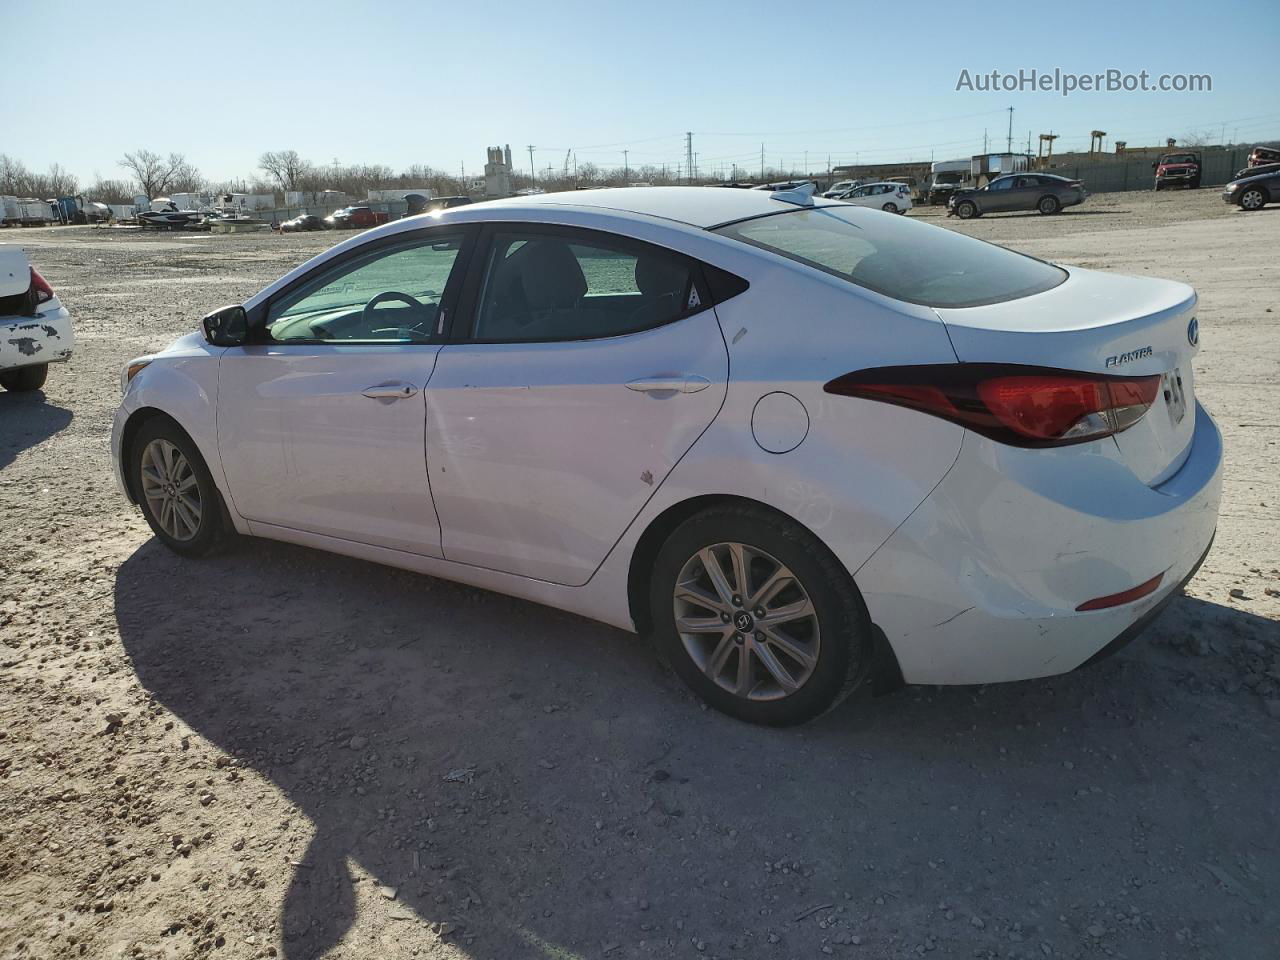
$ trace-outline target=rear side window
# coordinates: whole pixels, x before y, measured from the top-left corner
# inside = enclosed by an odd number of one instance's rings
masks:
[[[714,231],[808,265],[894,299],[939,308],[957,308],[1001,302],[1028,296],[1056,287],[1066,279],[1066,271],[1034,258],[940,227],[842,204],[789,211],[723,225]]]
[[[496,234],[489,256],[477,316],[475,335],[480,340],[513,341],[573,340],[624,335],[668,323],[701,307],[691,263],[661,249],[623,243],[615,244],[592,235],[574,235],[563,231],[551,234],[528,232]]]

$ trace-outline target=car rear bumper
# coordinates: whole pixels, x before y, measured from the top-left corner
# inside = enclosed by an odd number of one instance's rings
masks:
[[[1068,447],[1057,450],[1020,450],[967,434],[957,463],[934,492],[854,576],[874,622],[885,632],[907,682],[941,684],[988,683],[1046,676],[1069,671],[1089,661],[1176,594],[1201,562],[1215,533],[1221,492],[1222,448],[1220,432],[1199,404],[1195,432],[1187,458],[1179,470],[1158,487],[1148,487],[1133,476],[1110,441],[1097,441],[1088,453]],[[1131,603],[1089,612],[1076,611],[1083,602],[1128,590],[1160,574],[1158,589]]]
[[[69,360],[74,350],[75,340],[69,312],[56,299],[47,303],[34,317],[20,316],[0,316],[0,370],[4,370],[53,362],[63,362]]]

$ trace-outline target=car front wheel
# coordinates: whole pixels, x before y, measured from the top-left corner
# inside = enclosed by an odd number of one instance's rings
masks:
[[[716,709],[747,722],[779,726],[806,722],[839,704],[868,672],[874,648],[868,615],[858,591],[843,566],[813,534],[780,515],[752,506],[723,506],[698,513],[675,530],[659,552],[651,585],[651,613],[659,652],[693,691]]]
[[[962,219],[970,219],[975,217],[978,213],[976,205],[970,201],[962,201],[956,205],[956,213]]]
[[[130,466],[133,487],[145,518],[157,538],[177,553],[188,556],[199,556],[210,552],[223,537],[223,509],[221,499],[208,468],[190,438],[169,419],[157,417],[142,425],[132,444]]]
[[[1260,188],[1250,188],[1241,192],[1238,203],[1242,209],[1249,211],[1261,209],[1267,203],[1267,198]]]
[[[26,392],[38,390],[45,384],[48,372],[48,364],[38,364],[18,368],[0,373],[0,386],[9,391],[18,392]]]

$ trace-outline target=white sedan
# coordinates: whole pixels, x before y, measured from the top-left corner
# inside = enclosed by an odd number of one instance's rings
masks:
[[[912,208],[911,189],[908,184],[893,182],[879,182],[864,184],[836,195],[836,199],[855,205],[873,207],[891,213],[903,213]]]
[[[74,335],[70,315],[49,284],[31,265],[23,249],[18,246],[0,243],[0,386],[9,391],[22,392],[39,390],[46,382],[49,364],[68,361],[74,350]]]
[[[647,188],[554,194],[481,204],[393,222],[335,246],[240,304],[210,313],[202,331],[127,365],[111,444],[120,482],[160,540],[182,554],[202,554],[231,531],[330,550],[537,601],[652,636],[665,660],[708,703],[739,718],[773,725],[802,722],[828,709],[865,680],[964,685],[1064,673],[1111,651],[1141,628],[1200,566],[1218,522],[1222,453],[1219,430],[1193,397],[1196,293],[1181,283],[1060,267],[931,225],[804,194],[695,188]]]

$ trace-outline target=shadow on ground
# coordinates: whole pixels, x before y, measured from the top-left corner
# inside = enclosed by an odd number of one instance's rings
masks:
[[[11,392],[0,389],[0,470],[9,465],[22,452],[37,445],[67,427],[73,418],[72,412],[68,409],[51,404],[47,400],[43,391]]]
[[[939,956],[1077,954],[1101,949],[1133,956],[1263,956],[1280,921],[1272,894],[1279,888],[1273,725],[1250,696],[1227,697],[1207,683],[1199,692],[1183,681],[1206,661],[1142,639],[1117,658],[1059,679],[982,688],[915,688],[875,701],[853,702],[806,728],[781,731],[744,726],[701,708],[632,636],[534,605],[390,569],[283,545],[248,540],[207,561],[183,561],[149,541],[121,566],[114,595],[120,635],[142,684],[195,731],[270,780],[315,827],[306,850],[272,849],[273,863],[296,862],[278,910],[288,960],[319,957],[355,924],[384,937],[386,956],[436,939],[428,923],[456,924],[445,936],[472,957],[589,956],[803,956],[856,936],[879,957],[936,949]],[[266,843],[278,820],[260,809],[247,815],[248,854]],[[1198,601],[1181,600],[1167,615],[1176,632],[1192,628]],[[352,878],[353,868],[397,889],[394,901]],[[1204,604],[1245,632],[1263,628],[1234,612]],[[235,784],[218,781],[219,803],[240,811]]]

